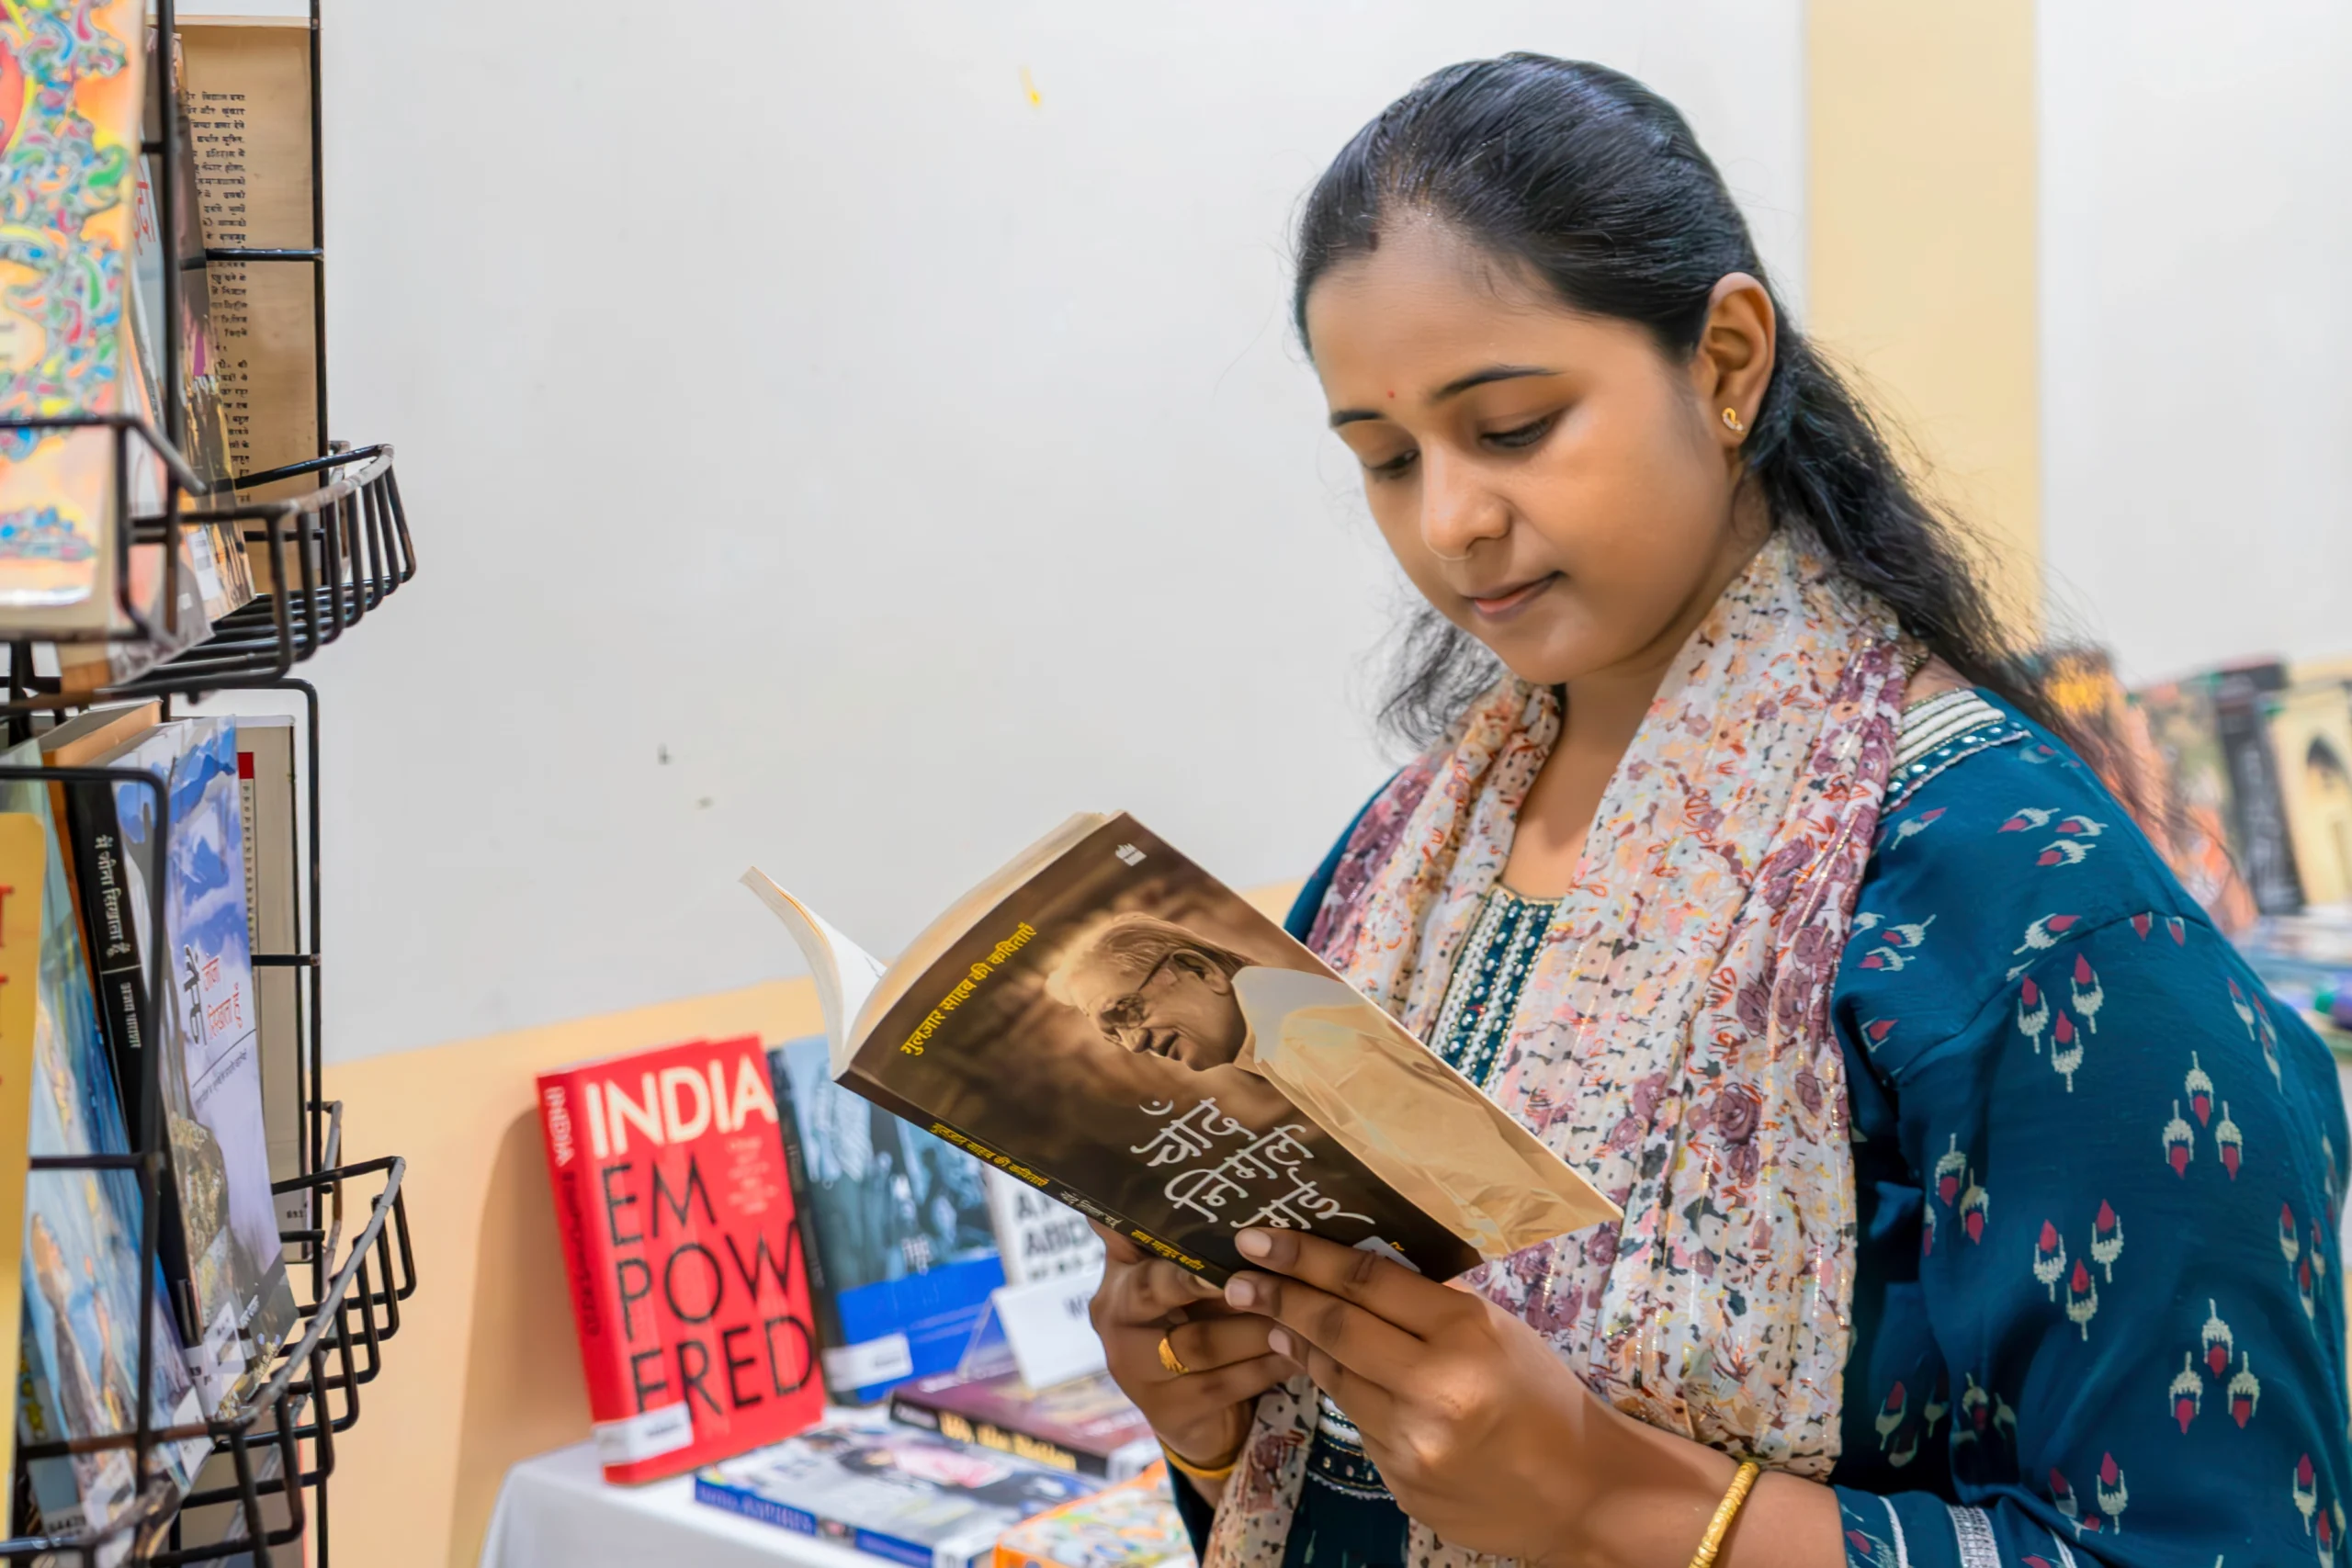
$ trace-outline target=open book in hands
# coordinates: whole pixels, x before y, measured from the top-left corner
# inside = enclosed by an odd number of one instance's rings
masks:
[[[963,897],[888,965],[871,957],[756,869],[742,879],[790,929],[814,973],[823,1007],[835,1078],[847,1088],[1216,1283],[1242,1265],[1232,1237],[1249,1225],[1302,1228],[1442,1278],[1619,1214],[1615,1207],[1537,1139],[1272,922],[1129,817],[1078,815]]]

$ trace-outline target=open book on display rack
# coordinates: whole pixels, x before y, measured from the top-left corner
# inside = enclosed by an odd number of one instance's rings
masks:
[[[1442,1278],[1615,1215],[1616,1208],[1543,1144],[1277,926],[1130,817],[1080,814],[956,902],[888,965],[873,958],[757,870],[743,880],[788,927],[813,971],[826,1018],[832,1075],[839,1083],[1215,1282],[1242,1265],[1232,1236],[1250,1224],[1306,1229]]]

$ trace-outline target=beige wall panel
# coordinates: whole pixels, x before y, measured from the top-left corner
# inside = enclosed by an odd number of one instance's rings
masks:
[[[1994,558],[2005,610],[2021,625],[2038,623],[2041,604],[2037,324],[2034,13],[2030,0],[1984,0],[1967,6],[1887,5],[1883,0],[1814,0],[1808,9],[1810,327],[1829,352],[1861,375],[1866,391],[1911,439],[1937,492],[1976,528]]]

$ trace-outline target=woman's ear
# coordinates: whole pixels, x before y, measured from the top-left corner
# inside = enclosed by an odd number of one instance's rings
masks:
[[[1722,277],[1714,287],[1690,367],[1694,389],[1707,412],[1711,434],[1728,449],[1741,446],[1763,400],[1774,365],[1777,315],[1765,286],[1750,274],[1734,273]]]

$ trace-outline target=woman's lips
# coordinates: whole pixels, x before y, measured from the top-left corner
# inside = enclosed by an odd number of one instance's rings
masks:
[[[1499,618],[1508,615],[1522,606],[1538,594],[1556,578],[1557,573],[1548,573],[1542,577],[1491,596],[1472,596],[1469,602],[1477,614],[1487,618]]]

